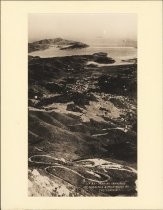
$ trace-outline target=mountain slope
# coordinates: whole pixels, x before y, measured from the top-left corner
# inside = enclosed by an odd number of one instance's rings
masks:
[[[107,58],[106,54],[100,52],[92,55],[43,58],[29,56],[29,62],[28,66],[29,70],[29,124],[28,148],[29,164],[29,192],[30,196],[121,196],[132,196],[136,195],[136,186],[135,182],[137,177],[136,169],[137,155],[137,109],[136,105],[137,95],[137,63],[133,64],[114,66],[89,66],[88,61],[104,62],[114,63],[112,58]]]

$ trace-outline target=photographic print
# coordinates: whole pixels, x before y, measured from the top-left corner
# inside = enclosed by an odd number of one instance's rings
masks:
[[[137,15],[134,13],[66,13],[49,13],[43,14],[35,13],[28,15],[28,135],[28,196],[65,197],[95,197],[101,196],[105,197],[116,196],[137,196],[137,76]]]

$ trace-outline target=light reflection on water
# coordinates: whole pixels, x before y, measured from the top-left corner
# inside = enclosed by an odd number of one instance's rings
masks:
[[[89,47],[80,49],[66,50],[61,50],[55,47],[52,47],[46,50],[31,52],[33,53],[29,53],[29,55],[34,56],[38,56],[43,58],[52,57],[60,57],[76,55],[87,55],[99,52],[103,52],[107,53],[109,57],[111,57],[117,61],[124,59],[136,58],[137,56],[137,49],[132,47],[105,47],[101,46],[103,47]]]

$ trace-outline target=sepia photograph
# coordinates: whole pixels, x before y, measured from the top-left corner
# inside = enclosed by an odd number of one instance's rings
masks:
[[[28,14],[28,196],[64,197],[97,196],[137,196],[137,15],[133,13],[79,14],[37,14]]]
[[[163,195],[163,150],[162,89],[162,1],[149,0],[145,1],[54,1],[8,1],[2,0],[1,7],[1,123],[1,210],[104,210],[119,209],[133,210],[150,209],[163,209],[162,199]]]

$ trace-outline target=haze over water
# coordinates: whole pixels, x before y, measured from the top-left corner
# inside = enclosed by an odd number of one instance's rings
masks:
[[[96,43],[103,41],[105,45],[108,40],[116,42],[121,41],[128,39],[133,40],[137,40],[137,15],[133,13],[84,13],[70,14],[72,13],[67,14],[63,13],[55,14],[40,14],[29,14],[28,28],[28,32],[29,42],[32,42],[37,40],[53,38],[60,37],[64,39],[68,39],[76,41],[80,41],[85,42],[91,45],[95,42]]]

